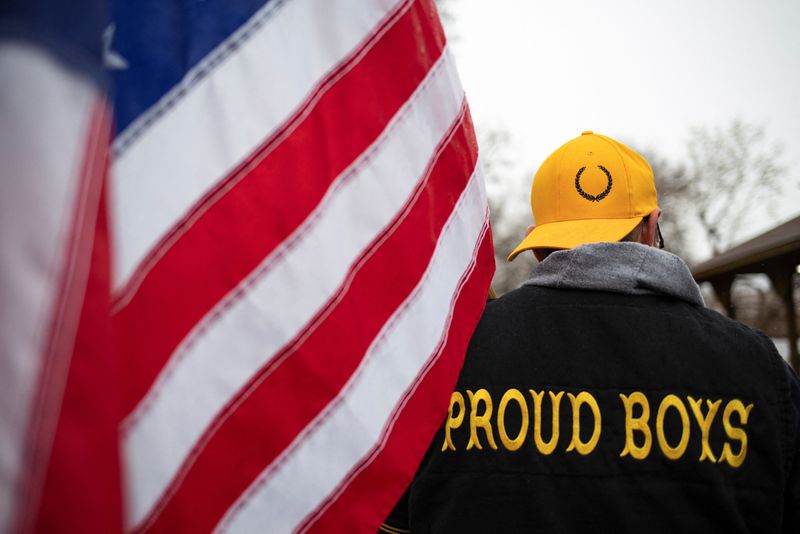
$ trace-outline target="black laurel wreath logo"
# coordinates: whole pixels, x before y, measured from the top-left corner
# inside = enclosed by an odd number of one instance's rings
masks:
[[[605,190],[596,196],[586,193],[582,188],[580,184],[580,177],[586,168],[585,166],[580,168],[576,175],[575,182],[575,187],[578,193],[584,198],[592,202],[598,202],[606,197],[611,192],[613,181],[611,173],[604,167],[600,165],[596,166],[607,176],[607,186]]]

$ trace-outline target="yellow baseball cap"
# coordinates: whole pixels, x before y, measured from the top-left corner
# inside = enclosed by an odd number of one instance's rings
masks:
[[[625,145],[605,136],[585,130],[580,136],[562,145],[545,160],[535,175],[531,192],[531,206],[536,226],[510,254],[507,261],[513,260],[521,251],[538,248],[569,249],[585,243],[619,241],[634,229],[641,220],[657,208],[657,196],[652,169],[643,157]]]

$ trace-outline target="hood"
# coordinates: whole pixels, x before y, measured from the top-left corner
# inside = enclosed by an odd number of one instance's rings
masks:
[[[572,249],[553,252],[535,268],[525,284],[544,287],[606,291],[627,294],[645,294],[664,295],[680,299],[695,305],[704,306],[704,302],[698,286],[684,261],[676,255],[653,247],[631,242],[605,242],[582,245]]]

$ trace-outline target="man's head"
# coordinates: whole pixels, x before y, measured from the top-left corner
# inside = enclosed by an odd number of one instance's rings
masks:
[[[630,148],[608,137],[586,131],[579,137],[564,144],[546,159],[535,175],[531,193],[531,205],[536,225],[509,257],[510,262],[523,250],[568,249],[586,243],[620,241],[624,239],[652,245],[656,237],[656,226],[659,216],[653,172],[645,159]]]

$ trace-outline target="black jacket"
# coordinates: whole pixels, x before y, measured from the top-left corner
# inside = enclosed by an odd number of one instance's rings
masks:
[[[472,339],[449,412],[408,492],[386,523],[418,532],[800,532],[800,458],[798,452],[800,390],[797,379],[765,335],[696,304],[664,295],[628,295],[610,292],[525,286],[488,305]],[[553,434],[553,404],[558,404],[558,435]]]

